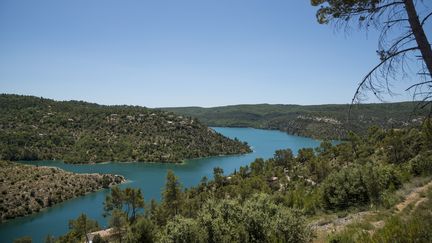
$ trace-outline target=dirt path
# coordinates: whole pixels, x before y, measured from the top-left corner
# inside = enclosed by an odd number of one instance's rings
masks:
[[[418,205],[419,204],[425,200],[425,198],[421,198],[421,194],[425,192],[430,188],[432,187],[432,181],[431,181],[425,185],[424,186],[415,188],[413,191],[406,196],[404,201],[400,203],[395,206],[399,213],[403,211],[406,207],[414,202],[418,202],[415,205],[416,208]]]
[[[355,222],[359,222],[364,219],[368,216],[373,216],[379,213],[375,211],[365,211],[363,212],[354,213],[342,218],[335,218],[335,216],[331,219],[322,219],[315,221],[310,224],[313,230],[315,230],[317,237],[313,242],[326,242],[326,239],[330,234],[339,232],[345,228],[348,225]],[[426,192],[428,189],[432,188],[432,181],[420,187],[414,188],[411,192],[406,195],[404,200],[393,207],[396,209],[396,214],[399,214],[410,205],[412,204],[414,205],[411,211],[412,211],[427,200],[427,198],[422,197],[422,193]],[[380,221],[368,222],[373,225],[375,229],[370,231],[371,234],[377,229],[384,227],[384,220],[378,220]]]
[[[326,220],[326,219],[322,220],[322,219],[314,222],[310,225],[315,232],[317,237],[312,242],[326,242],[327,237],[332,234],[342,231],[346,226],[352,223],[360,221],[367,216],[375,214],[377,212],[369,211],[354,213],[342,218],[335,218]],[[336,217],[338,216],[333,216]]]

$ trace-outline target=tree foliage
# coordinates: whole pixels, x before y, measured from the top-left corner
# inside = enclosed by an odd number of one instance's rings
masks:
[[[430,31],[430,26],[427,22],[432,15],[432,6],[426,1],[402,0],[354,0],[350,1],[342,0],[311,0],[311,4],[315,6],[320,6],[316,14],[318,22],[324,24],[329,23],[333,23],[339,26],[349,26],[356,23],[362,29],[376,28],[380,33],[378,49],[379,63],[368,72],[360,83],[352,101],[361,101],[364,90],[371,90],[378,98],[382,98],[382,93],[385,92],[392,94],[391,89],[391,84],[406,76],[410,76],[412,80],[417,80],[406,89],[413,91],[414,98],[430,102],[432,98],[432,51],[430,42],[426,31]],[[417,68],[417,78],[412,77],[413,73],[408,71],[411,68]],[[414,63],[408,59],[413,57],[419,61]]]
[[[109,196],[107,194],[104,204],[105,215],[109,215],[112,211],[117,210],[123,211],[129,220],[133,222],[136,218],[138,210],[144,209],[145,205],[144,199],[142,194],[141,189],[129,188],[122,190],[118,187],[113,187]]]
[[[177,178],[172,170],[168,170],[166,178],[166,181],[165,188],[162,195],[163,197],[162,204],[164,208],[167,213],[168,217],[173,217],[179,213],[180,212],[183,201],[183,197],[181,189],[181,185]]]
[[[121,243],[127,232],[129,224],[127,216],[128,216],[126,213],[118,209],[114,209],[109,220],[109,225],[112,229],[112,237],[116,239],[117,239],[117,241]]]
[[[90,219],[84,214],[79,215],[76,219],[69,220],[69,228],[70,230],[66,235],[59,238],[59,242],[77,242],[82,241],[84,240],[88,242],[89,241],[88,234],[99,229],[99,225],[98,225],[97,221]]]

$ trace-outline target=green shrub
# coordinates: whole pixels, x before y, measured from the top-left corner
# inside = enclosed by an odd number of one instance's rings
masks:
[[[396,204],[401,200],[400,196],[395,194],[394,192],[386,191],[382,193],[381,205],[388,209],[392,207]]]
[[[352,206],[363,205],[369,201],[369,197],[367,189],[362,172],[360,166],[352,166],[330,174],[324,182],[322,186],[323,190],[323,199],[324,207],[328,209],[344,209],[348,208]]]
[[[402,185],[401,178],[399,173],[394,165],[376,165],[368,164],[363,167],[363,171],[364,179],[367,189],[370,202],[377,205],[382,203],[382,199],[383,193],[388,192],[392,192],[398,188]]]
[[[411,173],[416,176],[420,175],[424,176],[428,175],[432,175],[432,154],[428,153],[430,154],[420,154],[411,160],[410,159]]]
[[[187,218],[181,216],[177,216],[170,220],[167,224],[162,232],[160,232],[159,238],[160,242],[164,242],[169,243],[167,242],[184,243],[191,243],[206,242],[207,237],[206,233],[202,227],[200,227],[197,221],[193,219]]]
[[[364,242],[364,238],[369,234],[363,230],[359,228],[351,227],[349,227],[344,230],[336,234],[333,234],[328,237],[327,241],[333,243],[349,243]]]
[[[388,220],[383,228],[377,231],[368,241],[371,242],[432,242],[432,230],[431,232],[432,217],[429,212],[429,216],[425,215],[424,216],[418,215],[411,217],[407,220],[397,216],[393,217]],[[365,239],[363,242],[367,242]]]
[[[104,239],[98,234],[96,234],[93,239],[92,242],[95,243],[108,243],[108,241]]]
[[[150,243],[155,241],[156,229],[155,225],[154,224],[150,219],[142,217],[141,217],[136,220],[136,221],[130,228],[127,236],[128,240],[128,242],[143,242]]]
[[[330,209],[346,209],[353,206],[361,206],[369,203],[376,204],[381,204],[382,202],[384,193],[393,191],[401,186],[401,181],[400,176],[394,165],[377,165],[368,164],[364,165],[354,165],[332,173],[325,180],[322,185],[323,195],[322,193],[322,198],[325,208]]]

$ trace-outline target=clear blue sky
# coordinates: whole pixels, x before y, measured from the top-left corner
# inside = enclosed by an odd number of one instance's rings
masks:
[[[176,106],[215,106],[232,104],[259,103],[306,104],[349,103],[357,84],[363,76],[378,60],[375,51],[377,47],[377,34],[353,31],[350,35],[335,32],[331,26],[319,25],[315,19],[316,8],[310,6],[309,0],[180,0],[156,0],[152,1],[136,0],[125,1],[115,0],[75,0],[71,1],[51,0],[0,0],[0,93],[11,93],[33,95],[62,100],[82,100],[104,104],[129,104],[153,107]],[[407,100],[409,96],[399,96],[395,100]]]

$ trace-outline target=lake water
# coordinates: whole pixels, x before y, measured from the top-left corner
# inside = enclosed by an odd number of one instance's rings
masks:
[[[129,181],[120,187],[137,187],[142,189],[146,202],[153,198],[160,200],[167,170],[172,169],[179,178],[184,187],[196,186],[204,175],[212,179],[213,168],[218,166],[224,169],[224,174],[232,173],[241,166],[249,164],[257,157],[266,158],[272,157],[276,149],[291,148],[295,154],[298,149],[306,147],[315,147],[319,145],[319,141],[308,138],[288,135],[284,132],[246,128],[213,128],[218,132],[228,137],[235,138],[248,142],[253,149],[253,153],[235,156],[226,156],[189,160],[182,164],[144,163],[107,163],[91,165],[71,165],[56,161],[25,162],[24,163],[58,167],[68,171],[79,173],[111,173],[125,176]],[[33,242],[43,242],[47,234],[57,236],[65,234],[68,230],[68,220],[76,218],[79,214],[84,213],[93,219],[97,219],[102,227],[106,226],[107,220],[102,216],[103,210],[102,204],[109,189],[93,193],[61,203],[35,214],[0,224],[0,242],[11,242],[15,239],[22,236],[29,236],[33,238]]]

